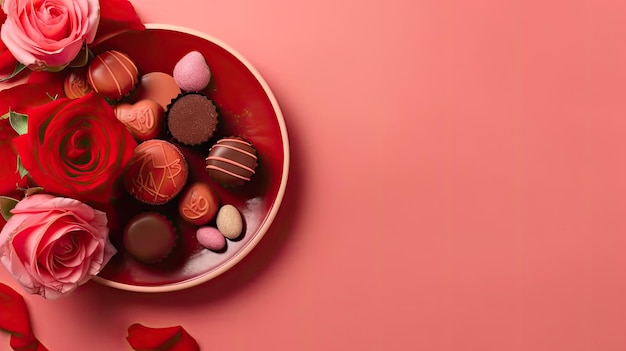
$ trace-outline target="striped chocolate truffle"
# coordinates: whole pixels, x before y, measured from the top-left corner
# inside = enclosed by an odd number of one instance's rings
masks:
[[[133,60],[127,55],[119,51],[111,50],[102,53],[95,57],[88,67],[87,75],[87,79],[94,91],[109,100],[119,100],[131,92],[138,82],[138,70]]]
[[[230,187],[241,185],[249,181],[254,174],[257,166],[257,160],[256,151],[250,143],[238,137],[228,137],[219,140],[212,146],[206,159],[206,168],[211,178],[224,186]]]

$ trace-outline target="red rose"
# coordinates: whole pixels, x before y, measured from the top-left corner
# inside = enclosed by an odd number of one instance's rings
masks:
[[[118,121],[112,109],[105,100],[93,92],[81,98],[72,100],[66,97],[25,111],[28,116],[28,133],[15,138],[13,142],[24,167],[36,184],[44,188],[46,192],[60,195],[88,202],[106,203],[110,200],[114,182],[122,173],[125,166],[132,156],[136,143],[123,124]]]

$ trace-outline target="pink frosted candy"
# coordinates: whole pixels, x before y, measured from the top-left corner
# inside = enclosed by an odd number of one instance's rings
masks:
[[[210,250],[219,251],[223,249],[226,244],[226,239],[222,234],[217,228],[205,226],[198,229],[196,233],[196,237],[199,243],[204,247]]]
[[[207,87],[211,77],[211,73],[204,57],[199,51],[192,51],[187,54],[176,63],[173,72],[173,77],[180,89],[187,91],[200,91]]]

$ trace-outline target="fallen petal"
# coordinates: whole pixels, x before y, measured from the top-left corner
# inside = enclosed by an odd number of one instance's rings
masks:
[[[28,351],[48,351],[37,339],[32,332],[27,308],[24,300],[22,296],[10,287],[4,284],[0,283],[0,329],[5,331],[11,334],[10,345],[15,351],[21,350]]]
[[[131,325],[128,329],[128,333],[127,340],[131,347],[137,351],[199,351],[199,347],[196,341],[187,333],[185,329],[180,326],[161,328],[151,328],[138,323]]]

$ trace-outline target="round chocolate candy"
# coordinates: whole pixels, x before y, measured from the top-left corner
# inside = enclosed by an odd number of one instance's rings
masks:
[[[219,204],[218,199],[214,192],[207,183],[197,182],[187,188],[179,200],[179,212],[182,218],[191,223],[197,225],[202,225],[212,220],[217,212]]]
[[[166,110],[171,101],[177,97],[182,92],[171,75],[161,72],[150,72],[141,76],[137,91],[131,98],[134,99],[149,99],[157,102]]]
[[[95,57],[88,68],[87,75],[87,79],[92,88],[99,94],[108,99],[113,101],[118,100],[130,93],[138,82],[138,70],[133,60],[127,55],[119,51],[112,50],[106,51]]]
[[[164,204],[170,201],[182,190],[186,183],[188,176],[188,165],[184,157],[178,148],[172,144],[163,140],[153,139],[143,142],[137,146],[124,174],[123,179],[124,186],[131,195],[140,201],[150,204],[157,205]]]
[[[123,244],[126,252],[139,261],[146,263],[156,263],[161,261],[167,257],[176,245],[176,235],[175,230],[170,222],[164,217],[156,213],[148,213],[140,214],[132,218],[128,223],[125,228],[123,236]]]
[[[190,94],[181,95],[170,104],[167,113],[167,127],[172,136],[178,141],[184,144],[191,145],[199,145],[209,140],[216,129],[218,113],[213,102],[204,95],[196,93],[188,93]]]
[[[243,184],[251,179],[255,172],[257,165],[257,160],[256,151],[250,143],[238,137],[228,137],[220,140],[212,146],[206,159],[206,168],[212,179],[225,186],[235,186]]]
[[[92,91],[92,88],[87,84],[84,70],[75,70],[67,75],[64,81],[64,91],[67,97],[71,99],[76,99],[81,97]]]
[[[122,104],[116,105],[114,109],[117,119],[122,122],[136,139],[143,141],[156,138],[161,134],[163,125],[164,109],[156,102],[149,99],[144,99],[132,104]]]

